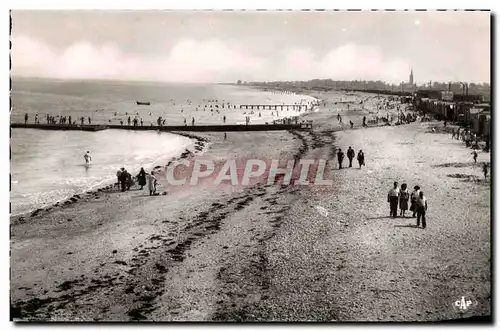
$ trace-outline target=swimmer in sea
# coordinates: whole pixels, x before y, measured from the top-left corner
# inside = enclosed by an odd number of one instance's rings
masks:
[[[85,158],[86,165],[90,165],[91,157],[89,154],[90,153],[88,150],[84,156],[84,160]]]

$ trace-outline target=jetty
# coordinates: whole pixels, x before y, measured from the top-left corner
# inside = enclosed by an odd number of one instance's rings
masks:
[[[61,130],[84,131],[100,131],[108,129],[110,127],[107,125],[82,125],[60,124],[31,124],[15,123],[11,123],[11,128],[27,128],[31,129],[54,130]]]
[[[256,109],[258,110],[262,108],[262,110],[268,109],[271,110],[308,110],[308,106],[310,106],[311,105],[301,104],[265,104],[267,105],[259,104],[243,104],[239,105],[240,110],[241,109]]]
[[[11,123],[10,128],[17,128],[38,129],[47,130],[63,130],[86,131],[100,131],[108,129],[133,130],[136,131],[161,131],[168,132],[173,131],[208,132],[227,132],[250,131],[257,131],[308,130],[312,129],[312,121],[295,124],[253,124],[215,125],[200,125],[158,126],[109,125],[86,125],[58,124],[33,124]]]

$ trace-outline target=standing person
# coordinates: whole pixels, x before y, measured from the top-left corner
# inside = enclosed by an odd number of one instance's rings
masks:
[[[140,186],[141,191],[146,184],[146,173],[142,166],[141,169],[138,175],[137,176],[138,183]]]
[[[68,118],[69,125],[70,124],[71,126],[72,122],[72,119],[70,115]]]
[[[84,158],[87,166],[90,165],[91,157],[89,154],[91,152],[87,151],[84,155]]]
[[[417,205],[417,227],[421,226],[420,225],[420,219],[422,219],[422,228],[425,229],[426,227],[426,219],[427,201],[425,197],[424,196],[424,192],[420,191],[419,196],[416,203]]]
[[[471,154],[473,155],[474,163],[477,163],[477,160],[478,154],[476,150],[474,150]]]
[[[361,150],[359,150],[357,157],[358,165],[359,163],[359,167],[361,170],[361,166],[364,165],[365,165],[364,160],[364,152]]]
[[[120,182],[122,174],[122,171],[125,170],[123,167],[122,168],[118,170],[116,174],[117,180],[117,185],[120,186]]]
[[[150,174],[147,174],[147,179],[149,194],[150,196],[154,195],[156,187],[156,178],[154,177],[154,173],[152,170]]]
[[[92,118],[88,117],[88,122],[89,126],[91,123],[91,119]]]
[[[133,181],[131,173],[128,173],[127,171],[126,182],[126,189],[129,190],[130,190],[130,188],[134,183],[134,181]]]
[[[394,182],[394,187],[389,191],[387,200],[390,205],[390,216],[394,218],[397,217],[397,210],[400,192],[398,186],[398,182]]]
[[[405,213],[408,209],[409,192],[408,192],[406,183],[403,183],[401,186],[399,201],[400,211],[400,216],[401,216],[405,217]]]
[[[349,160],[349,167],[352,167],[352,161],[355,155],[355,152],[351,147],[350,145],[347,151],[347,156]]]
[[[486,180],[488,172],[488,166],[486,162],[484,163],[483,164],[483,171],[485,179]]]
[[[38,124],[38,114],[36,114],[35,117],[35,124]]]
[[[223,118],[223,122],[225,125],[226,121],[226,117],[224,114]]]
[[[196,125],[195,124],[195,119],[196,118],[192,117],[192,126]]]
[[[412,217],[416,217],[417,210],[416,201],[419,196],[420,188],[418,185],[414,187],[414,191],[412,191],[411,196],[411,204],[410,209],[413,213]]]
[[[363,116],[363,127],[366,127],[366,116]]]
[[[27,113],[26,113],[24,117],[25,123],[26,125],[28,123],[28,119],[29,117]]]
[[[128,117],[128,121],[127,119],[128,125],[129,127],[131,123],[131,119],[129,115]]]
[[[339,147],[337,154],[338,161],[339,165],[339,169],[342,169],[342,164],[344,156],[344,154],[340,148]]]
[[[224,140],[227,140],[227,134],[225,131],[224,136]]]
[[[128,173],[126,169],[124,168],[123,167],[120,176],[121,193],[122,192],[124,192],[126,188],[127,179],[128,177]]]
[[[350,126],[352,130],[353,128],[354,123],[350,120]]]

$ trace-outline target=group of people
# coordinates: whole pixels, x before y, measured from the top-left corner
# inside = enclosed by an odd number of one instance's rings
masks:
[[[471,153],[474,163],[477,163],[478,154],[477,149],[479,149],[479,138],[477,134],[469,131],[471,130],[466,128],[462,129],[458,128],[452,130],[452,139],[462,140],[466,143],[466,147],[471,147],[474,149]],[[482,166],[482,171],[484,175],[485,181],[488,174],[488,165],[485,161]],[[489,152],[489,140],[487,137],[486,142],[485,152]]]
[[[49,114],[46,114],[46,124],[63,124],[76,125],[76,120],[72,122],[72,117],[70,116],[53,116]],[[29,118],[29,114],[25,112],[24,118],[25,124],[28,124]],[[34,124],[40,124],[40,121],[38,117],[38,114],[35,114],[34,120]],[[79,118],[80,120],[80,124],[84,126],[85,118],[83,116]],[[90,125],[92,121],[91,122],[91,117],[87,117],[88,124]]]
[[[139,187],[140,185],[140,190],[143,190],[143,187],[147,185],[148,187],[150,197],[151,196],[156,194],[157,179],[155,178],[153,170],[149,175],[141,166],[141,169],[136,177]],[[130,190],[130,186],[134,185],[134,181],[131,174],[123,167],[118,170],[116,175],[117,177],[117,184],[121,189],[122,193],[126,190]]]
[[[359,167],[360,168],[365,165],[365,159],[364,152],[360,149],[357,155],[357,159]],[[347,151],[347,157],[349,160],[349,167],[352,167],[352,162],[355,156],[355,152],[350,145]],[[337,153],[337,157],[339,166],[339,169],[342,169],[342,165],[344,158],[344,152],[339,148]]]
[[[398,186],[398,182],[394,182],[393,188],[389,191],[387,201],[390,205],[390,216],[394,218],[397,217],[398,207],[398,203],[400,210],[400,216],[406,217],[405,213],[408,209],[408,202],[411,201],[410,209],[413,213],[412,217],[417,217],[417,227],[419,227],[422,221],[422,228],[426,229],[426,222],[427,200],[424,196],[423,192],[418,185],[414,187],[414,189],[410,194],[407,188],[407,184],[403,183],[399,189]]]

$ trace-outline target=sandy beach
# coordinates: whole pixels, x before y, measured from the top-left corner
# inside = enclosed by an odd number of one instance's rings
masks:
[[[11,316],[14,320],[95,321],[149,320],[162,321],[429,321],[491,315],[490,225],[490,177],[485,181],[482,176],[481,162],[491,162],[489,153],[479,152],[478,164],[473,163],[470,149],[441,130],[442,122],[418,122],[397,126],[361,127],[361,117],[373,115],[372,96],[360,93],[349,96],[350,108],[338,100],[340,93],[312,94],[326,102],[319,111],[302,116],[315,122],[311,131],[230,133],[224,142],[222,134],[195,134],[199,141],[185,158],[222,160],[253,158],[280,159],[327,159],[333,185],[288,186],[261,184],[243,187],[205,185],[176,190],[166,189],[167,194],[151,197],[137,188],[122,193],[111,187],[77,197],[70,202],[11,219]],[[420,186],[428,199],[427,229],[416,228],[415,218],[389,218],[388,192],[394,181]],[[365,152],[366,167],[338,170],[334,153],[339,147],[346,151],[349,146]],[[463,296],[473,298],[474,306],[463,314],[453,304]],[[342,114],[345,130],[341,129],[335,116]],[[165,191],[166,184],[160,180],[159,193]],[[347,129],[350,120],[354,121],[354,129]]]

